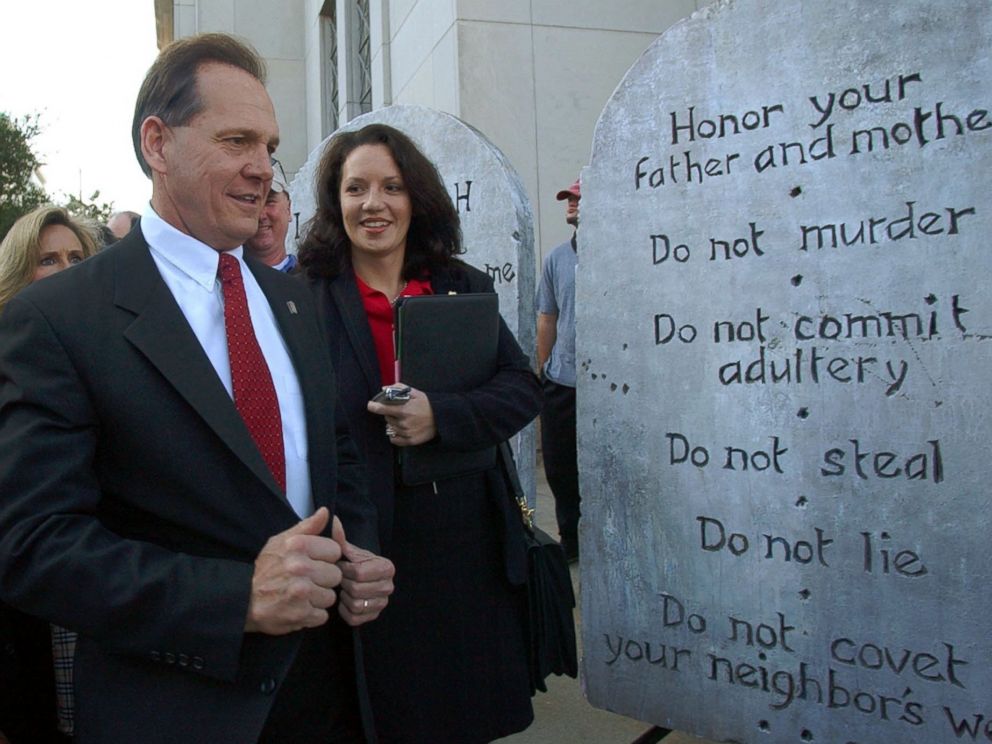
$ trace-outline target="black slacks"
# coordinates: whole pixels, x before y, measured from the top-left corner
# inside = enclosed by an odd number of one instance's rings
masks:
[[[568,558],[578,556],[578,540],[577,531],[580,514],[580,498],[577,463],[576,424],[576,393],[575,388],[558,384],[546,378],[542,382],[545,402],[541,415],[541,441],[545,473],[555,501],[555,509],[560,538]]]

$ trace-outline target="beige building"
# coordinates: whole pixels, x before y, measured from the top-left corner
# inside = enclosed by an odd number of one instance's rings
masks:
[[[278,154],[288,172],[295,173],[313,149],[338,126],[361,113],[390,104],[419,104],[452,113],[481,131],[503,151],[519,173],[535,211],[535,251],[541,255],[569,236],[563,209],[554,194],[571,183],[589,158],[593,130],[602,108],[630,65],[662,31],[709,2],[700,0],[367,0],[155,0],[159,43],[200,32],[223,31],[248,39],[268,62],[270,90],[280,123],[282,140]]]

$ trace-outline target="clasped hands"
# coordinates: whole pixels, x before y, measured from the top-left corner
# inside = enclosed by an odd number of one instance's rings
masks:
[[[333,517],[332,538],[321,536],[330,518],[329,510],[322,506],[314,514],[268,540],[256,559],[245,631],[279,635],[322,625],[329,619],[329,609],[337,603],[339,615],[351,626],[358,626],[376,619],[387,604],[393,589],[394,566],[389,560],[353,545],[346,540],[344,530],[338,518]]]

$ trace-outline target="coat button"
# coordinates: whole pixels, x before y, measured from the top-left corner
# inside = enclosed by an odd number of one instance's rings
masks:
[[[192,665],[193,669],[199,671],[204,668],[204,662],[203,658],[198,656],[194,656],[192,660]]]
[[[176,660],[175,654],[172,652],[166,652],[164,655],[164,659],[167,664],[171,665],[175,664]]]
[[[153,662],[158,662],[161,660],[161,656],[160,652],[156,651],[151,651],[150,653],[150,657]]]
[[[262,693],[266,695],[271,695],[276,689],[276,679],[269,677],[262,681],[259,688]]]
[[[183,668],[189,667],[190,660],[187,654],[181,653],[178,656],[178,665]]]

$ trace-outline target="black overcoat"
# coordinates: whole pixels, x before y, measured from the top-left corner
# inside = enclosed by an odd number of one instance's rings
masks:
[[[396,591],[381,618],[363,629],[370,695],[382,742],[483,742],[521,730],[532,720],[525,651],[525,559],[520,514],[498,469],[418,487],[397,486],[394,448],[385,435],[383,419],[366,411],[366,403],[382,386],[374,344],[353,272],[349,269],[334,279],[310,279],[340,385],[339,400],[355,439],[367,460],[371,498],[379,511],[380,538],[384,554],[397,564]],[[442,445],[458,450],[480,449],[508,439],[536,416],[541,406],[541,388],[527,358],[501,319],[497,374],[486,384],[468,393],[428,393]],[[460,261],[432,272],[431,283],[435,294],[494,291],[490,277]]]

